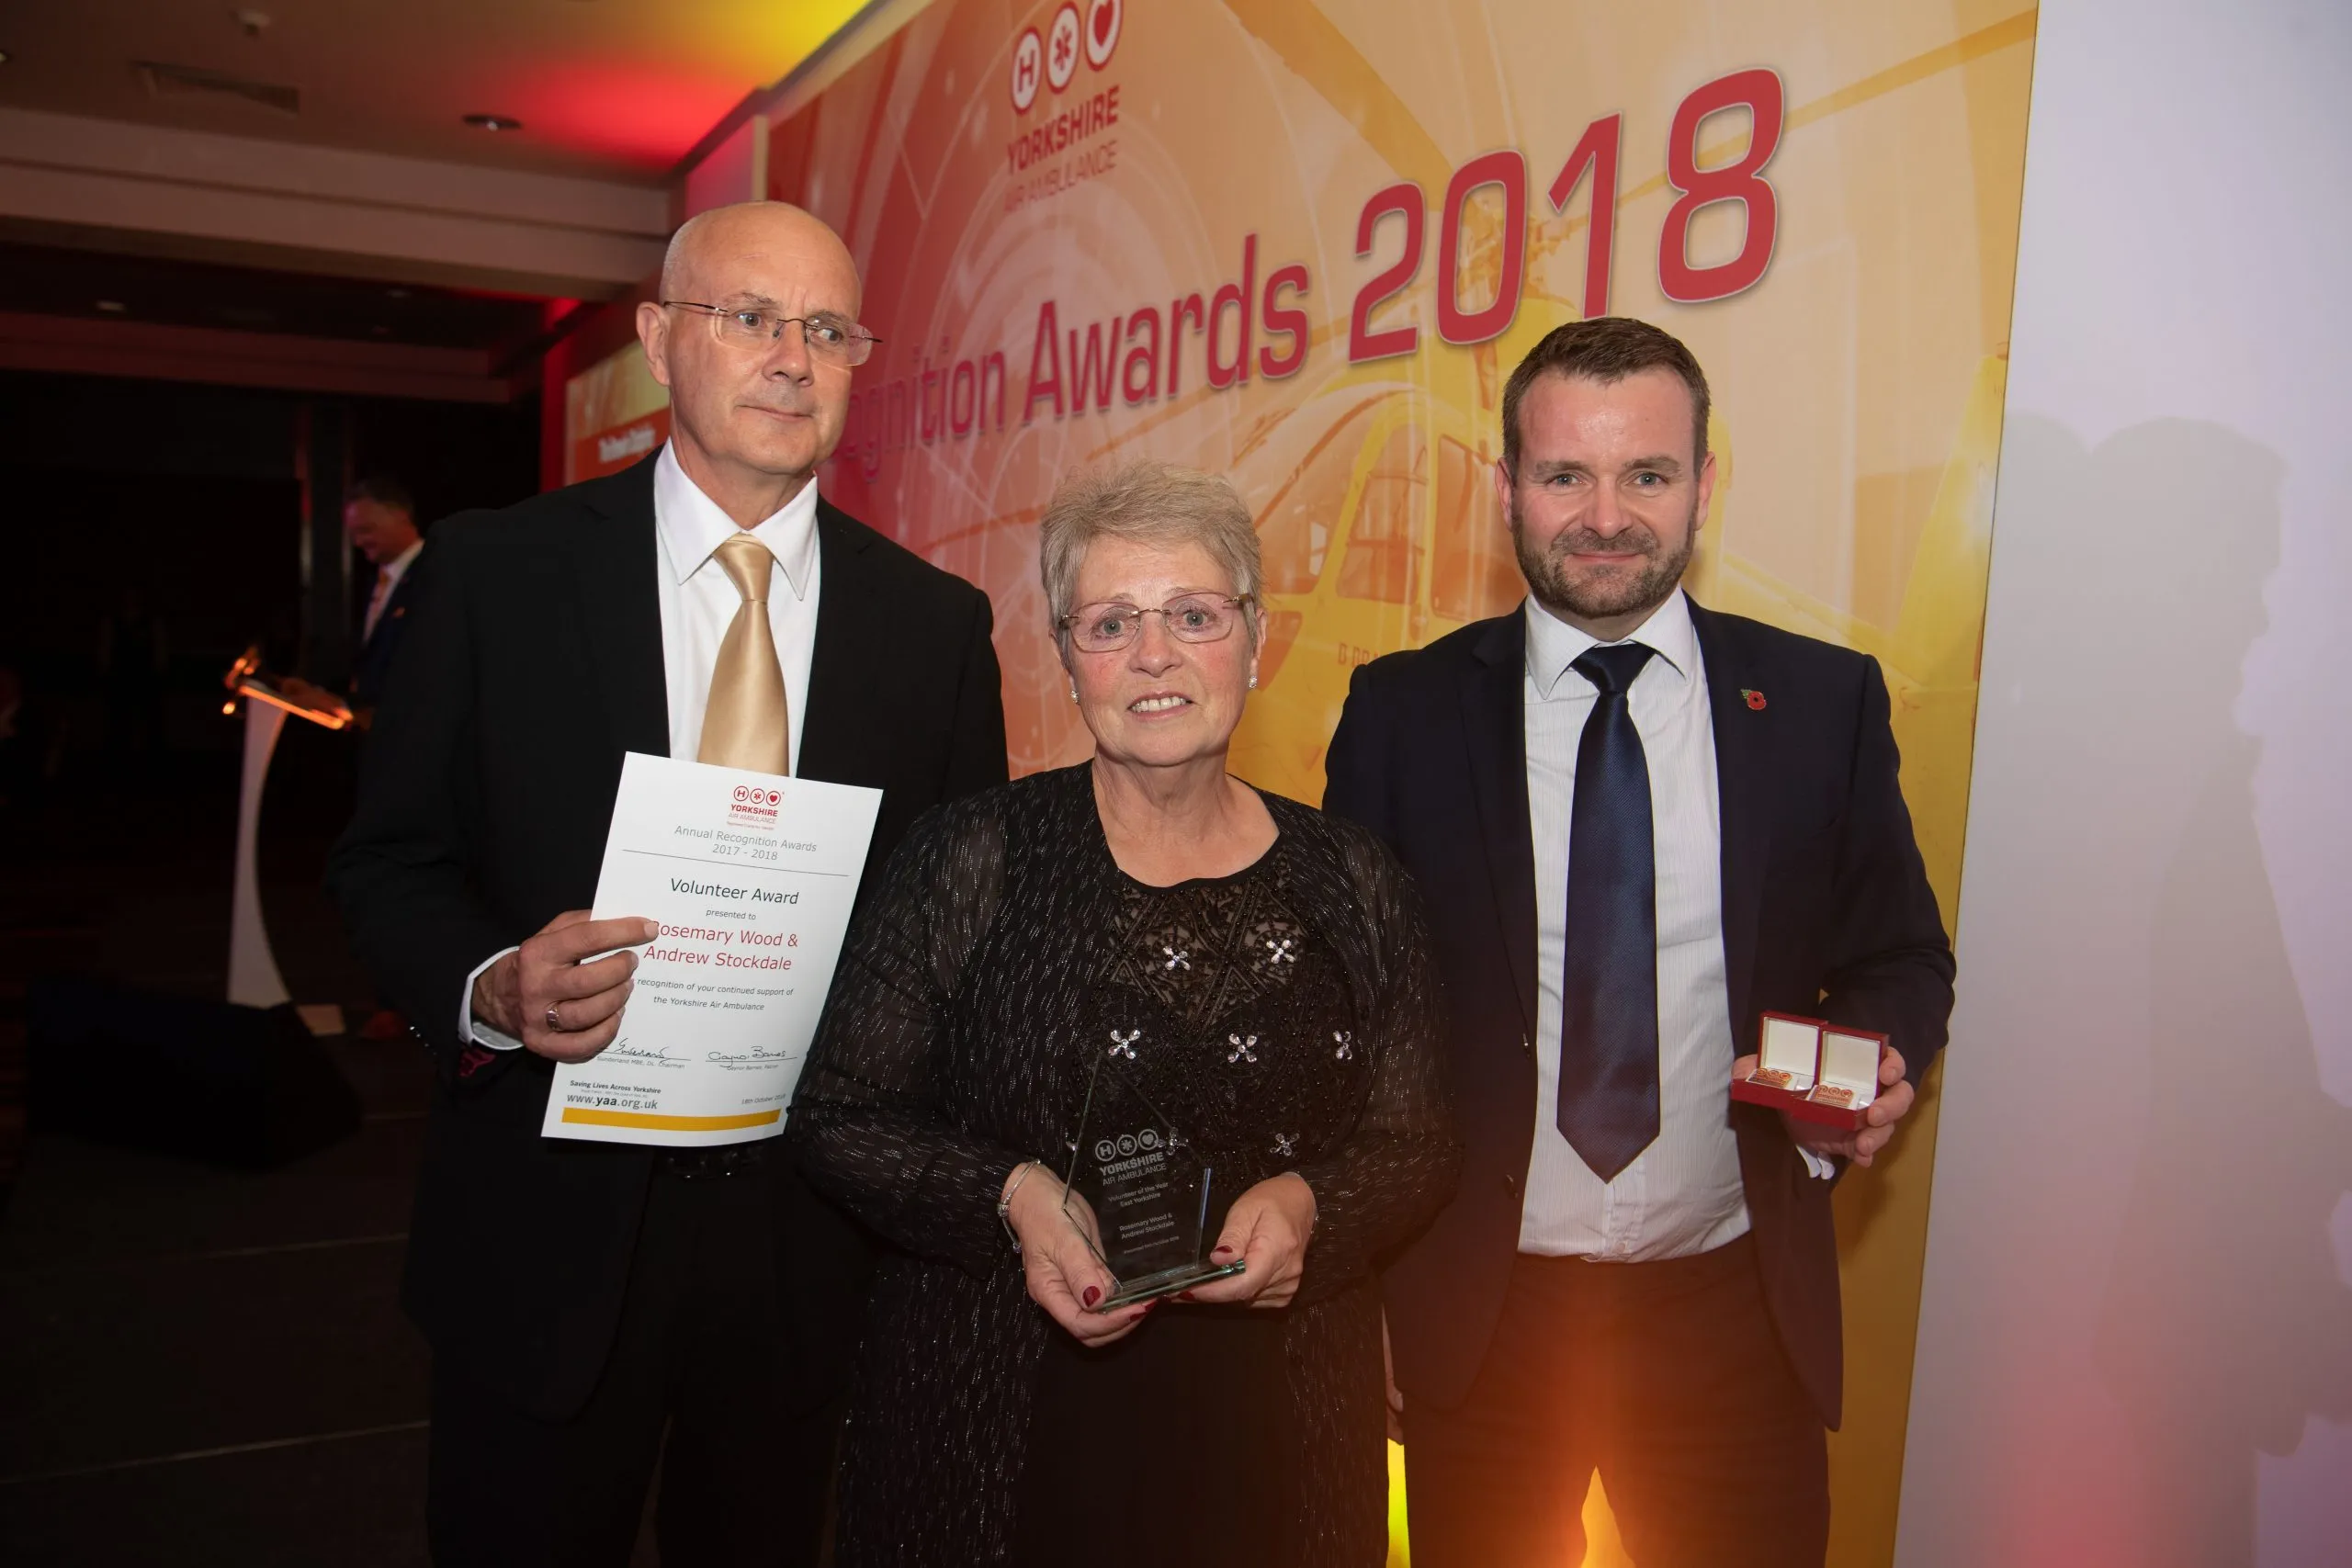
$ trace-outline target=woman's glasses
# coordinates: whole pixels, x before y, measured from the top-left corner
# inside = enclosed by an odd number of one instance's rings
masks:
[[[1169,634],[1187,643],[1213,643],[1228,637],[1255,596],[1193,594],[1176,598],[1157,608],[1141,608],[1126,603],[1102,603],[1082,606],[1058,622],[1079,649],[1091,653],[1116,651],[1129,646],[1140,633],[1145,616],[1160,615]]]

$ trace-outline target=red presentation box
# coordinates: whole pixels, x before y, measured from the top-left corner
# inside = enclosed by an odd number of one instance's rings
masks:
[[[1850,1130],[1862,1126],[1864,1112],[1877,1095],[1879,1069],[1889,1038],[1884,1034],[1789,1014],[1768,1012],[1762,1014],[1758,1067],[1747,1077],[1733,1082],[1733,1099],[1776,1108],[1798,1119]]]

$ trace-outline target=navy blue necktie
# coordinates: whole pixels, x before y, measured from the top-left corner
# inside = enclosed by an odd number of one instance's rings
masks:
[[[1629,709],[1628,692],[1653,651],[1638,643],[1592,647],[1571,665],[1599,690],[1579,741],[1571,818],[1557,1122],[1560,1132],[1601,1180],[1611,1180],[1657,1138],[1659,1131],[1658,1036],[1653,815],[1645,753]]]

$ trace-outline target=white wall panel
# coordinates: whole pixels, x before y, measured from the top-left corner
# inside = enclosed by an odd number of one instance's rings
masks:
[[[2352,222],[2351,8],[2327,0],[2050,0],[2041,7],[1972,806],[1958,935],[1962,988],[1946,1077],[1897,1560],[1905,1568],[2116,1564],[2166,1568],[2294,1568],[2352,1562]]]

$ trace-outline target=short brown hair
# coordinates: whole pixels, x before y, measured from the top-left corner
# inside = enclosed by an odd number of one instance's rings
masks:
[[[417,513],[412,492],[397,479],[382,474],[374,474],[360,479],[349,485],[345,495],[345,504],[359,502],[370,502],[406,514],[413,521]]]
[[[1263,577],[1260,544],[1249,509],[1227,479],[1205,472],[1148,458],[1081,470],[1066,479],[1049,502],[1040,525],[1040,573],[1055,636],[1067,657],[1069,634],[1061,622],[1073,612],[1079,567],[1089,546],[1107,536],[1162,547],[1198,543],[1231,578],[1236,597],[1256,598]],[[1245,631],[1254,644],[1257,628],[1254,615],[1243,615]]]
[[[1566,324],[1548,333],[1514,369],[1505,388],[1501,409],[1504,466],[1516,474],[1521,438],[1517,420],[1520,405],[1529,388],[1542,376],[1555,374],[1611,384],[1650,368],[1667,368],[1681,378],[1691,394],[1694,411],[1694,457],[1704,457],[1711,398],[1704,373],[1687,347],[1677,338],[1650,323],[1624,317],[1600,317]]]

